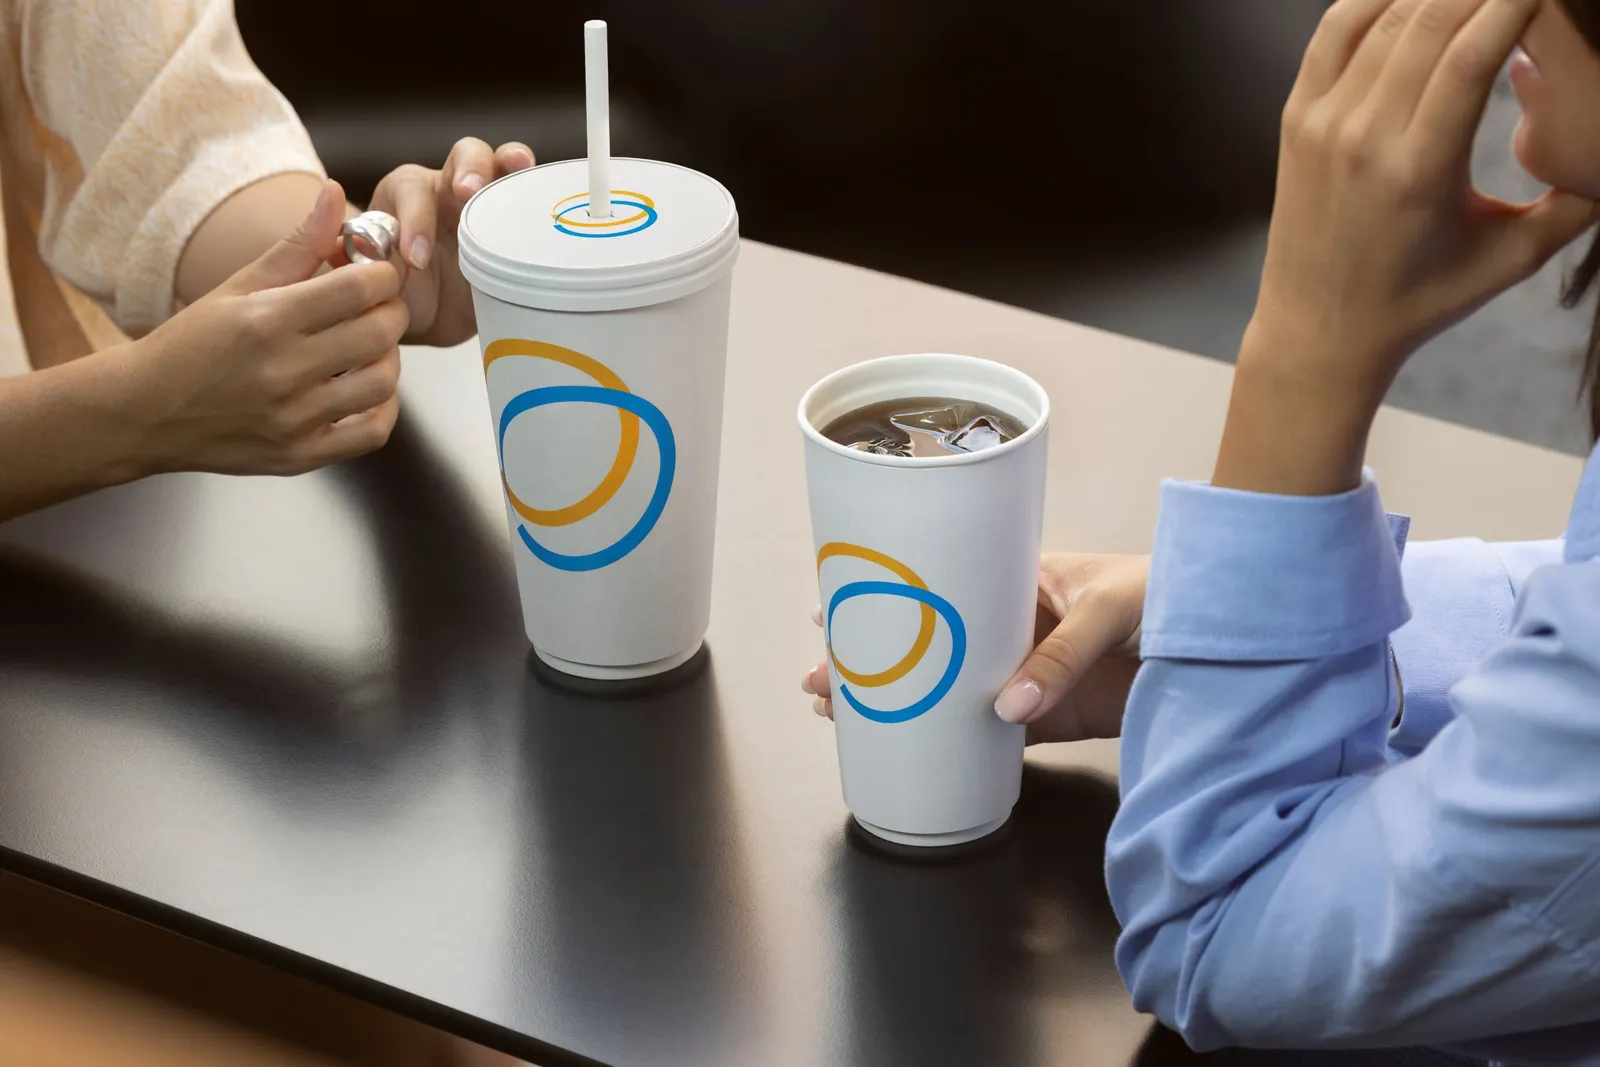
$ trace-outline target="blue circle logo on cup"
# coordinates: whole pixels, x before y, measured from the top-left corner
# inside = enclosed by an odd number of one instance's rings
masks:
[[[583,238],[605,238],[625,236],[637,233],[654,225],[660,216],[652,198],[642,193],[617,189],[612,191],[614,215],[610,218],[594,220],[585,213],[590,204],[588,192],[574,194],[557,202],[552,209],[553,228],[566,235]]]
[[[621,378],[607,366],[579,352],[549,343],[520,339],[502,339],[487,345],[484,356],[485,373],[496,360],[516,356],[548,360],[577,369],[597,382],[597,386],[550,386],[525,391],[510,399],[500,414],[497,429],[497,444],[504,488],[513,510],[524,522],[517,527],[523,545],[540,561],[561,571],[582,572],[598,570],[625,558],[647,538],[660,519],[670,495],[676,468],[676,445],[669,421],[657,406],[630,391]],[[506,477],[505,438],[511,425],[518,416],[545,406],[564,403],[588,403],[617,409],[621,430],[617,454],[608,472],[594,490],[573,505],[556,509],[538,509],[518,498]],[[638,453],[641,421],[654,434],[659,454],[659,467],[655,488],[638,521],[615,542],[583,555],[554,552],[535,538],[527,526],[550,528],[570,526],[589,518],[611,501],[628,478]]]
[[[825,638],[831,660],[841,679],[838,695],[857,713],[876,723],[897,724],[913,720],[933,709],[949,692],[961,672],[967,645],[966,627],[959,613],[949,601],[928,590],[926,583],[904,563],[878,551],[841,541],[825,544],[816,556],[819,575],[824,561],[836,557],[856,558],[885,568],[900,581],[860,581],[847,583],[836,590],[826,606],[824,616]],[[833,648],[832,623],[836,610],[848,600],[871,595],[895,596],[920,603],[919,628],[908,653],[892,667],[876,673],[861,673],[844,666]],[[920,664],[931,647],[939,618],[943,619],[950,635],[951,645],[947,667],[928,693],[912,703],[898,709],[883,709],[866,704],[851,687],[859,689],[882,688],[902,679]]]

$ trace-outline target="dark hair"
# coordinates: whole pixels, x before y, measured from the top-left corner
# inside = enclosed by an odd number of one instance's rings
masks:
[[[1600,441],[1600,307],[1596,308],[1594,327],[1589,344],[1583,378],[1583,389],[1587,397],[1591,434]],[[1563,304],[1568,308],[1577,308],[1600,277],[1600,234],[1597,235],[1587,255],[1568,281],[1563,296]],[[1596,51],[1600,53],[1600,0],[1562,0],[1564,6],[1581,32]]]
[[[1589,423],[1593,437],[1600,442],[1600,306],[1596,307],[1594,327],[1590,339],[1582,381],[1582,389],[1587,398]],[[1597,234],[1588,254],[1568,280],[1563,295],[1562,304],[1569,309],[1575,308],[1581,303],[1600,275],[1600,234]]]

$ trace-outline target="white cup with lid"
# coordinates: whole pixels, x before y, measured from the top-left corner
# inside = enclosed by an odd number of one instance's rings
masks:
[[[609,158],[610,214],[591,215],[590,168],[583,159],[547,164],[501,178],[476,194],[463,211],[459,229],[460,266],[472,289],[527,636],[543,663],[567,674],[590,679],[633,679],[665,673],[695,656],[708,626],[731,274],[739,248],[734,199],[719,182],[685,167],[641,159]]]

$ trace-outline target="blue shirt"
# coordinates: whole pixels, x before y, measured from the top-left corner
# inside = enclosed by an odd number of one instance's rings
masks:
[[[1137,1007],[1156,1015],[1202,1050],[1229,1045],[1308,1048],[1438,1044],[1509,1062],[1600,1064],[1600,560],[1600,460],[1591,455],[1564,541],[1501,547],[1471,540],[1405,547],[1405,521],[1385,514],[1373,481],[1343,496],[1298,499],[1174,483],[1165,486],[1146,603],[1141,668],[1126,711],[1121,764],[1123,803],[1107,844],[1107,885],[1124,929],[1116,955]]]

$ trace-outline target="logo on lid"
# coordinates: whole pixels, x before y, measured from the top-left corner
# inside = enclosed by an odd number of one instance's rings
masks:
[[[485,373],[496,360],[509,357],[524,357],[547,360],[574,368],[597,382],[597,386],[550,386],[525,391],[512,398],[500,413],[497,429],[497,444],[505,492],[512,509],[526,523],[517,525],[521,542],[539,561],[562,571],[583,572],[601,569],[626,557],[648,537],[664,511],[673,483],[676,463],[675,439],[667,418],[656,405],[632,393],[618,375],[599,361],[570,349],[549,343],[519,339],[502,339],[489,344],[484,355]],[[566,403],[586,403],[616,408],[621,430],[617,453],[609,470],[596,488],[575,504],[555,509],[538,509],[520,499],[511,488],[507,473],[505,438],[512,423],[522,414],[545,406]],[[638,521],[614,543],[587,554],[562,554],[547,548],[530,533],[528,526],[548,528],[572,526],[594,515],[612,500],[627,480],[637,457],[641,420],[655,436],[660,464],[655,487]],[[560,463],[559,456],[546,453],[537,457],[541,462]]]
[[[949,601],[931,592],[921,578],[902,562],[875,550],[842,542],[824,544],[817,557],[819,579],[824,562],[835,557],[855,558],[880,566],[900,578],[900,582],[870,581],[849,582],[838,588],[827,604],[825,614],[825,637],[831,660],[842,681],[837,690],[847,704],[866,719],[883,724],[901,723],[915,719],[935,707],[949,692],[962,669],[967,643],[966,629],[961,616]],[[898,663],[880,672],[865,675],[845,667],[834,650],[831,627],[836,610],[848,600],[869,595],[887,595],[913,600],[920,604],[920,626],[909,651]],[[922,662],[934,640],[938,617],[942,617],[948,630],[951,643],[948,665],[931,690],[922,698],[899,709],[887,710],[867,706],[858,698],[851,688],[883,688],[906,677]]]
[[[589,192],[578,193],[558,201],[552,210],[553,227],[559,232],[573,237],[598,238],[626,236],[646,229],[655,224],[659,216],[653,199],[642,193],[619,189],[612,191],[613,217],[605,219],[591,219],[586,210],[589,206]]]

